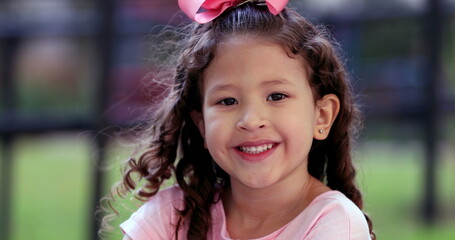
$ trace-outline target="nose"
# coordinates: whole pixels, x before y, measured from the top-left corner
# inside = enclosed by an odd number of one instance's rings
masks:
[[[253,131],[259,129],[265,128],[269,125],[269,121],[268,121],[266,116],[266,112],[264,108],[260,106],[247,106],[242,108],[241,115],[236,125],[237,129],[244,131]]]

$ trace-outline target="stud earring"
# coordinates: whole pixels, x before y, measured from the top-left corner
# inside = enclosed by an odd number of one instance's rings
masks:
[[[319,129],[319,133],[322,133],[320,134],[324,133],[324,130],[323,129]]]

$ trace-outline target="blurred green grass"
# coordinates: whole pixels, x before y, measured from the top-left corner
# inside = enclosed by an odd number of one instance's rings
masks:
[[[12,240],[37,239],[56,239],[79,240],[88,238],[89,217],[93,216],[88,200],[91,193],[92,170],[95,166],[91,160],[96,153],[92,139],[89,134],[78,134],[71,133],[63,135],[59,134],[16,138],[13,151],[14,155],[12,223]],[[455,164],[453,160],[454,152],[447,147],[443,149],[438,169],[437,179],[439,196],[438,203],[440,210],[436,224],[432,227],[427,227],[420,219],[420,206],[422,197],[423,151],[421,146],[416,143],[380,141],[363,144],[357,150],[358,180],[365,196],[365,210],[374,221],[374,228],[380,240],[390,240],[395,239],[408,240],[431,239],[447,240],[455,238],[455,187]],[[109,164],[101,167],[107,171],[106,189],[109,189],[113,182],[120,179],[119,163],[128,157],[129,148],[113,140],[108,150]],[[128,211],[121,211],[124,213],[112,223],[115,227],[129,215]],[[121,239],[121,234],[118,228],[106,239]]]

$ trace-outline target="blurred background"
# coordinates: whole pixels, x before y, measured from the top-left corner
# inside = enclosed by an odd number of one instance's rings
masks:
[[[135,150],[125,139],[117,137],[117,132],[132,123],[153,96],[144,92],[141,86],[141,79],[156,66],[147,59],[153,54],[149,39],[167,24],[175,25],[188,20],[178,13],[177,0],[40,0],[1,0],[0,5],[0,240],[50,239],[98,239],[96,234],[99,224],[94,213],[100,198],[108,192],[114,182],[120,180],[120,164]],[[365,197],[365,210],[372,218],[378,239],[455,239],[455,0],[295,0],[290,3],[314,23],[325,24],[343,48],[348,68],[365,115],[365,125],[356,147],[355,158],[358,169],[358,180]],[[120,239],[122,235],[116,226],[131,214],[127,211],[113,222],[115,229],[106,239]]]

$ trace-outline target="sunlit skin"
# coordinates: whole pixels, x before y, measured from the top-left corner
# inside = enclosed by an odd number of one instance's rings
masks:
[[[264,236],[278,229],[293,219],[318,195],[331,189],[319,181],[311,177],[307,170],[308,155],[314,138],[321,140],[326,138],[339,109],[339,99],[330,93],[315,102],[305,69],[303,60],[290,57],[282,46],[254,37],[231,37],[219,46],[213,59],[203,74],[203,85],[201,90],[203,97],[202,113],[193,112],[192,116],[206,142],[206,146],[216,163],[230,175],[231,187],[222,198],[226,214],[228,230],[232,238],[255,238]]]

